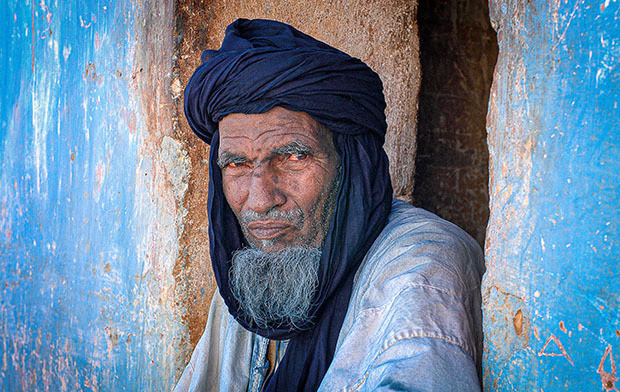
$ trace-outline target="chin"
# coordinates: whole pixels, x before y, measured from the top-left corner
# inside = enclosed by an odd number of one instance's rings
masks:
[[[262,251],[266,253],[273,253],[281,250],[287,248],[319,248],[323,247],[321,242],[318,246],[315,245],[316,241],[285,241],[281,239],[277,239],[262,240],[252,239],[252,241],[248,241],[251,247]]]
[[[248,241],[251,247],[262,251],[266,253],[272,253],[291,246],[290,244],[282,242],[281,240],[276,239],[272,239],[262,240],[252,238],[254,239]]]

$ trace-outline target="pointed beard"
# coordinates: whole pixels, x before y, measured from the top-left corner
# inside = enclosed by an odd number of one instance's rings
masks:
[[[251,248],[238,251],[233,254],[230,276],[230,284],[233,295],[240,305],[241,312],[248,321],[254,321],[259,328],[276,328],[287,325],[297,328],[302,325],[307,325],[310,320],[308,315],[318,283],[318,272],[321,250],[316,248],[294,247],[288,247],[275,252],[265,253],[259,249]]]

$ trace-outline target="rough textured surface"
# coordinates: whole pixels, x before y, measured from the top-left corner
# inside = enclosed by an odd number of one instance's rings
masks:
[[[184,207],[187,211],[184,221],[180,246],[181,252],[174,270],[177,303],[184,310],[183,321],[187,329],[187,334],[183,344],[186,356],[179,363],[178,372],[182,371],[205,326],[210,302],[215,286],[215,282],[211,268],[209,252],[207,204],[208,174],[208,146],[195,137],[188,126],[183,113],[183,90],[195,68],[199,63],[201,48],[207,44],[202,21],[209,19],[206,15],[200,14],[199,26],[187,24],[188,10],[180,1],[175,6],[175,26],[174,30],[175,46],[175,62],[171,90],[174,101],[174,136],[182,145],[182,149],[187,151],[191,169],[188,179],[188,186],[183,202]]]
[[[387,115],[389,129],[385,148],[390,158],[395,194],[408,202],[412,198],[415,152],[417,97],[419,85],[418,47],[415,2],[406,0],[370,1],[349,0],[331,4],[317,1],[221,1],[179,0],[177,4],[177,12],[178,61],[173,86],[185,86],[199,61],[201,50],[219,48],[226,26],[238,17],[275,19],[288,23],[305,32],[367,62],[382,77],[388,106]],[[207,149],[191,132],[182,114],[182,98],[177,102],[178,134],[189,154],[193,166],[185,205],[189,210],[186,231],[183,236],[184,258],[177,270],[177,280],[184,288],[183,296],[189,309],[187,317],[191,339],[190,349],[196,344],[204,327],[208,302],[215,287],[213,281],[206,279],[204,261],[208,255],[206,231]]]
[[[434,212],[464,229],[483,245],[488,216],[488,152],[486,142],[485,121],[492,75],[498,51],[495,33],[490,24],[486,0],[421,0],[419,4],[418,21],[420,32],[420,53],[422,76],[419,99],[418,131],[414,198],[414,204]]]
[[[1,88],[4,94],[0,106],[0,298],[0,390],[7,391],[156,391],[169,389],[175,379],[179,363],[185,359],[185,346],[180,343],[187,331],[181,320],[184,310],[175,303],[173,270],[180,253],[179,244],[185,212],[183,205],[190,168],[188,154],[173,133],[173,104],[170,94],[172,63],[173,1],[123,0],[90,2],[3,1],[0,5],[0,14],[6,27],[0,40]]]
[[[491,18],[498,33],[500,51],[493,84],[488,118],[490,171],[490,216],[486,242],[487,273],[483,285],[485,340],[484,379],[486,391],[617,391],[619,387],[615,362],[620,349],[620,256],[618,251],[620,158],[620,3],[607,1],[590,4],[578,1],[526,2],[519,0],[503,0],[490,3]]]

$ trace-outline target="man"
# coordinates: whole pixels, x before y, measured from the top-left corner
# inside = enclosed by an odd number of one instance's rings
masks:
[[[381,79],[361,62],[284,24],[272,21],[239,19],[228,27],[220,50],[203,52],[203,64],[196,70],[185,91],[185,112],[192,130],[210,146],[209,227],[211,256],[218,289],[214,296],[206,329],[175,390],[180,391],[338,391],[415,390],[468,391],[479,390],[481,343],[480,277],[483,271],[482,253],[474,240],[457,227],[433,215],[393,199],[387,158],[382,148],[386,129]]]

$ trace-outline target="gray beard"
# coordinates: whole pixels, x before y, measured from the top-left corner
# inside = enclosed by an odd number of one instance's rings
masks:
[[[318,272],[321,250],[317,248],[293,247],[288,247],[275,252],[266,253],[259,249],[251,248],[240,250],[233,254],[230,275],[230,284],[233,295],[240,305],[240,310],[247,321],[254,321],[259,328],[276,328],[288,325],[297,328],[309,322],[308,312],[312,304],[312,300],[318,284]]]

